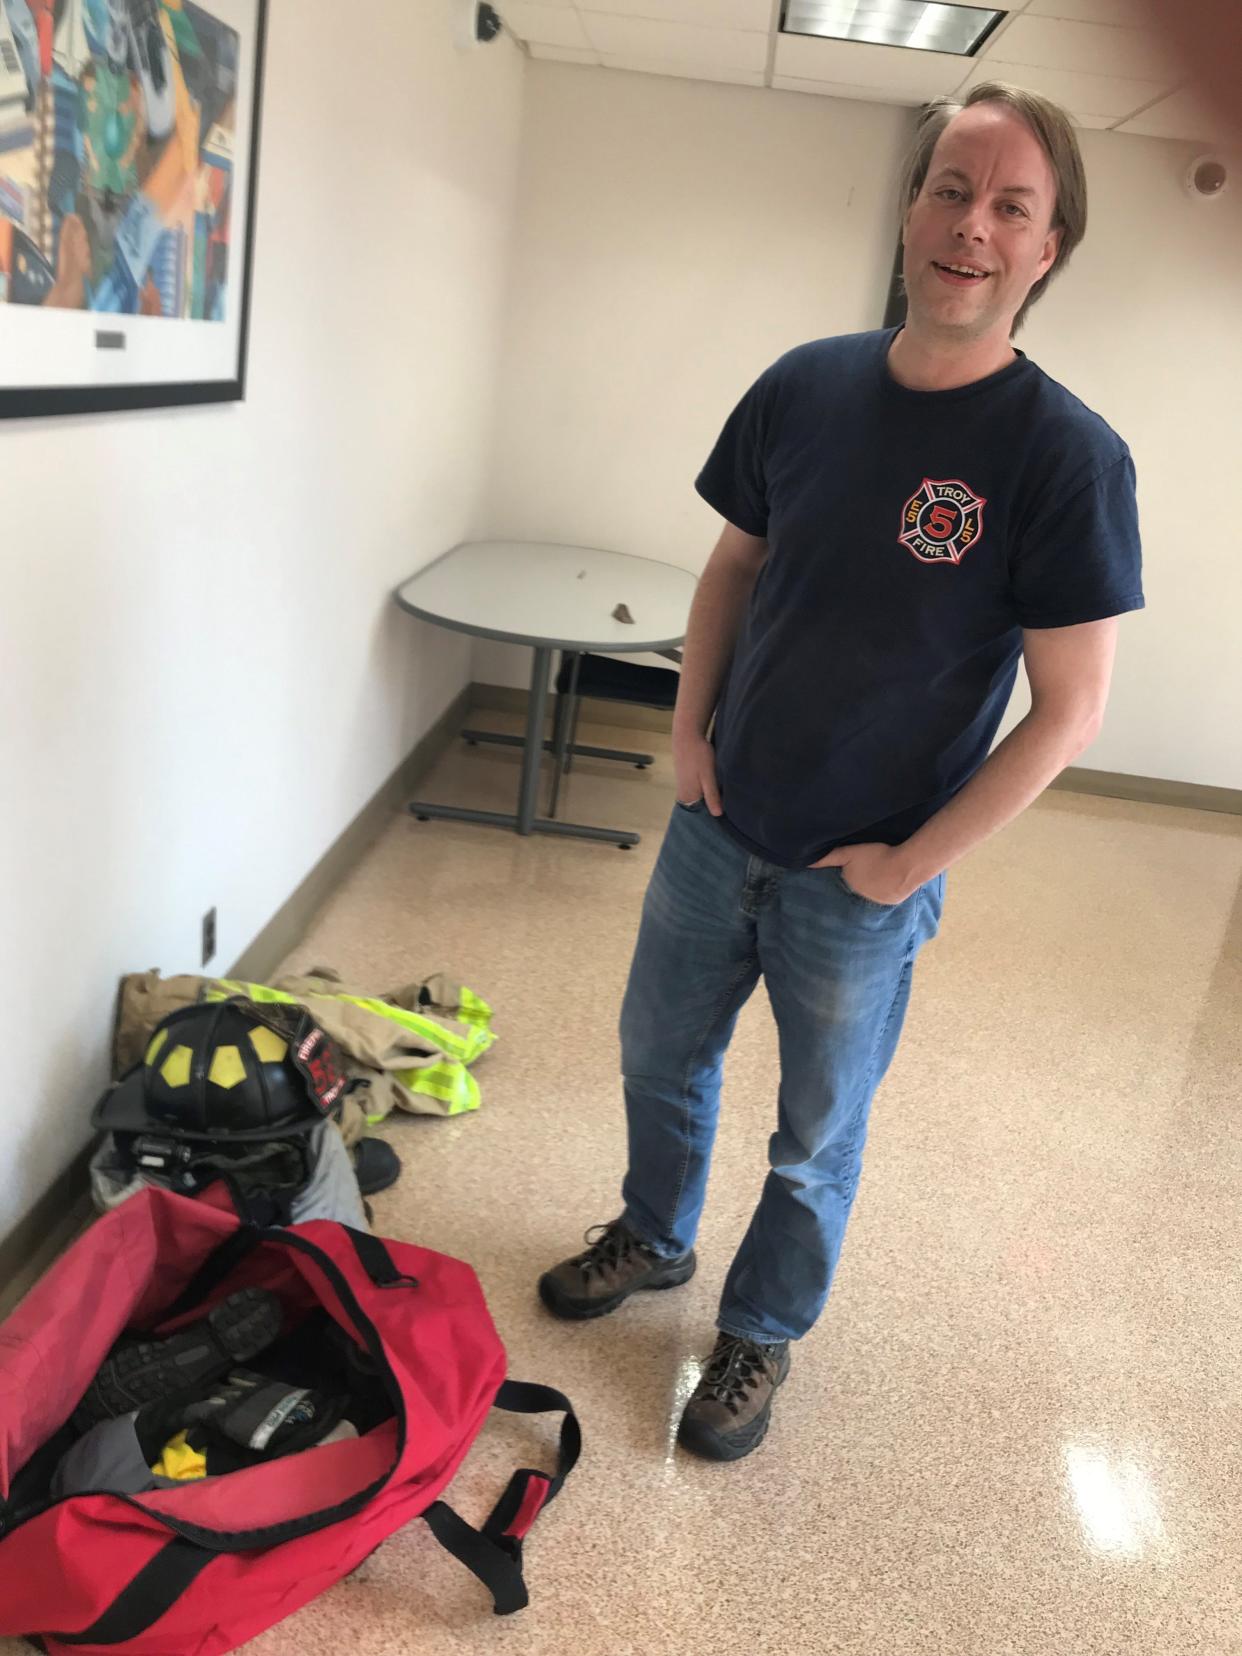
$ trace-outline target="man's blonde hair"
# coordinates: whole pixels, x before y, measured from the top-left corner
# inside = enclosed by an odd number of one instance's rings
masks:
[[[1036,136],[1049,161],[1057,188],[1051,228],[1062,231],[1058,253],[1051,268],[1036,282],[1014,320],[1013,331],[1017,332],[1031,306],[1040,298],[1055,275],[1061,271],[1085,235],[1087,226],[1087,183],[1076,131],[1069,115],[1056,104],[1038,94],[998,82],[985,82],[973,87],[962,101],[949,97],[938,98],[923,110],[902,174],[901,201],[903,220],[924,186],[937,142],[954,116],[966,108],[989,102],[1012,110]]]

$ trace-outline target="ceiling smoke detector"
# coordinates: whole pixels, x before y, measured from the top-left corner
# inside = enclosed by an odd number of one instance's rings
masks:
[[[1216,199],[1225,192],[1229,182],[1228,166],[1221,157],[1213,155],[1200,155],[1193,160],[1185,176],[1185,188],[1192,197],[1199,200]]]

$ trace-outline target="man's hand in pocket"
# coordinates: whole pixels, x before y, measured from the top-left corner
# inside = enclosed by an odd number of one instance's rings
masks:
[[[705,736],[681,734],[674,728],[672,745],[677,801],[684,805],[692,805],[702,799],[713,816],[722,816],[722,805],[716,774],[713,748]]]
[[[880,905],[895,906],[903,902],[918,888],[912,885],[901,849],[878,843],[866,843],[838,848],[810,866],[815,869],[836,867],[841,869],[842,877],[849,888],[858,895]]]

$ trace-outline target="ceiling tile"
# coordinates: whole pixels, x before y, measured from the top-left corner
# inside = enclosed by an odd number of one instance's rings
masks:
[[[704,26],[750,30],[766,34],[770,32],[772,20],[772,0],[577,0],[578,9],[585,13],[594,12],[659,21],[686,23]]]
[[[1134,0],[1029,0],[1026,10],[1026,15],[1059,18],[1066,20],[1117,26],[1143,26],[1146,22],[1145,8]]]
[[[1228,145],[1229,139],[1224,123],[1214,110],[1206,106],[1199,94],[1190,89],[1182,89],[1117,127],[1119,131],[1146,136],[1187,140],[1212,145]]]
[[[572,9],[525,0],[504,0],[503,13],[505,23],[521,40],[578,49],[589,49],[590,45],[577,12]]]
[[[1002,58],[1006,62],[1092,74],[1115,78],[1159,81],[1167,77],[1171,83],[1178,74],[1158,41],[1151,35],[1135,28],[1111,28],[1089,23],[1065,22],[1049,17],[1026,14],[1014,20],[1001,37],[984,49],[981,59]]]
[[[531,56],[541,60],[596,65],[600,62],[599,55],[595,51],[551,46],[535,42],[529,43]]]
[[[806,80],[795,77],[774,75],[771,86],[776,89],[856,101],[872,101],[896,105],[907,104],[914,108],[924,101],[920,95],[900,94],[885,90],[826,82]]]
[[[913,97],[920,100],[957,89],[973,60],[955,55],[933,53],[921,50],[795,36],[778,35],[774,72],[786,77],[872,88],[892,93],[896,102]]]
[[[661,22],[592,12],[579,14],[589,43],[604,55],[652,64],[691,64],[704,68],[728,68],[763,73],[767,68],[768,34]]]
[[[1040,93],[1060,104],[1085,125],[1091,117],[1122,120],[1169,89],[1167,83],[1129,80],[984,60],[972,74],[961,90],[983,81],[994,79]]]
[[[717,67],[706,67],[683,63],[633,60],[621,57],[603,56],[602,61],[604,67],[631,72],[728,84],[738,84],[762,88],[766,82],[763,71],[748,71]]]

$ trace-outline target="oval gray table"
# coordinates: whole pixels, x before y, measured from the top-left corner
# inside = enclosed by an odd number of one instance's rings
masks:
[[[665,563],[608,550],[542,542],[482,541],[462,543],[398,587],[394,595],[401,608],[425,621],[463,633],[529,647],[533,654],[525,738],[498,738],[482,732],[464,732],[471,740],[521,741],[523,755],[517,812],[512,815],[413,801],[408,809],[420,818],[457,820],[515,829],[519,834],[543,833],[602,841],[628,847],[639,843],[638,833],[566,823],[535,815],[542,756],[552,652],[646,653],[671,649],[682,643],[697,580],[690,572]]]

